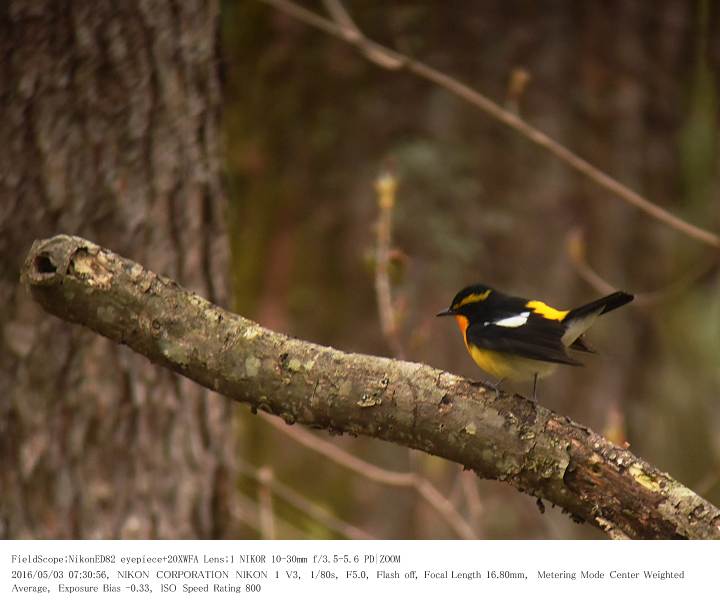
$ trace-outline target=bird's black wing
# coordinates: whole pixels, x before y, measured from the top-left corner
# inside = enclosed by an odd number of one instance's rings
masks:
[[[568,356],[566,349],[562,342],[562,337],[566,328],[559,322],[547,319],[537,314],[529,313],[525,322],[519,323],[524,319],[521,315],[484,322],[473,322],[467,329],[467,342],[480,348],[542,361],[579,366],[583,364]],[[518,320],[513,322],[514,317]]]

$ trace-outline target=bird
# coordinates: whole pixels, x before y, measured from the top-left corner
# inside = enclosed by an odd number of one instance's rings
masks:
[[[594,353],[584,340],[584,334],[599,316],[632,302],[634,295],[618,291],[586,304],[569,310],[559,310],[540,300],[510,296],[483,284],[475,284],[458,291],[448,308],[439,312],[436,316],[454,316],[470,356],[481,369],[498,379],[492,386],[497,393],[502,381],[533,381],[533,402],[537,402],[537,381],[552,373],[558,365],[583,366],[581,362],[570,356],[569,350]]]

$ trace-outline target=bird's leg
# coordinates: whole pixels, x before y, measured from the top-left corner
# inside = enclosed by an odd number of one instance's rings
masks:
[[[533,394],[532,399],[533,403],[537,404],[537,383],[538,375],[536,372],[534,375],[533,392]]]

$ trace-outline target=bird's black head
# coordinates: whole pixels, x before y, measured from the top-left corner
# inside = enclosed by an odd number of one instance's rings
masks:
[[[482,305],[493,293],[493,289],[483,284],[476,284],[467,287],[458,292],[455,296],[450,306],[446,309],[437,314],[437,316],[452,315],[458,315],[471,316],[473,311]]]

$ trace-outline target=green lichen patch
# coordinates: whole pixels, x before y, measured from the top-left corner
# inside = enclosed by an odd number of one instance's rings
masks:
[[[162,339],[159,343],[162,354],[170,361],[180,366],[185,366],[189,360],[189,353],[180,341]]]
[[[635,480],[637,482],[647,489],[658,493],[661,489],[660,483],[646,473],[641,466],[637,464],[633,464],[628,469],[628,471]]]
[[[287,363],[287,368],[292,372],[299,372],[301,369],[303,365],[302,365],[301,361],[296,358],[291,358]]]
[[[251,356],[245,359],[245,375],[248,377],[256,377],[258,374],[261,367],[261,360],[253,356]]]
[[[243,332],[243,337],[247,340],[252,340],[256,338],[262,334],[262,329],[258,325],[253,323],[246,327]]]

